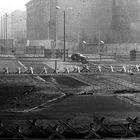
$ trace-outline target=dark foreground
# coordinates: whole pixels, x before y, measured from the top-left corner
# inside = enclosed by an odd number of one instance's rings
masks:
[[[33,110],[29,112],[24,113],[18,112],[20,113],[1,112],[0,115],[1,125],[0,129],[1,129],[0,137],[17,138],[29,139],[30,138],[36,138],[59,139],[84,139],[118,138],[122,137],[126,138],[135,137],[140,137],[140,119],[135,117],[140,115],[140,108],[133,106],[126,102],[120,100],[115,97],[111,96],[71,96],[66,97],[58,102],[55,102],[55,104],[50,104],[43,107],[38,108],[37,110]]]

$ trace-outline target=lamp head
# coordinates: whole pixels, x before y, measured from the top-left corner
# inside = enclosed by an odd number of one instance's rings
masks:
[[[69,10],[70,10],[74,9],[71,7],[66,8]]]
[[[61,9],[61,7],[60,6],[56,6],[56,9]]]
[[[104,44],[104,41],[101,40],[100,43],[103,44]]]
[[[84,41],[82,42],[85,44],[88,42]]]
[[[60,9],[67,10],[72,10],[72,7],[63,8],[59,6],[56,6],[56,9]]]

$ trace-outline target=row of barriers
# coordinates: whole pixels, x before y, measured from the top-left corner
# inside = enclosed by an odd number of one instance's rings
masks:
[[[120,72],[129,73],[140,72],[140,65],[107,65],[99,64],[101,65],[95,64],[90,64],[90,68],[91,66],[93,70],[94,68],[94,72]]]
[[[22,139],[32,139],[43,138],[48,140],[51,139],[90,139],[97,138],[95,139],[110,138],[123,138],[140,137],[140,125],[139,118],[137,117],[133,119],[129,117],[122,122],[121,120],[114,121],[104,117],[94,117],[91,122],[83,122],[82,124],[79,122],[75,122],[77,121],[72,119],[62,120],[52,120],[52,121],[44,119],[40,120],[37,119],[33,120],[9,120],[5,120],[5,119],[0,121],[0,139],[5,139],[3,138],[12,139],[17,139],[15,138]]]
[[[29,68],[28,68],[23,71],[21,71],[21,67],[17,67],[16,70],[16,72],[12,73],[9,72],[9,67],[4,67],[2,72],[0,73],[3,74],[48,74],[48,71],[46,67],[43,67],[42,71],[40,73],[36,73],[34,72],[34,68],[30,66]],[[74,66],[73,68],[73,72],[72,70],[71,72],[75,73],[86,72],[90,72],[90,70],[88,66],[86,65],[85,64],[82,68],[82,69],[78,66]],[[64,71],[62,73],[70,73],[69,67],[68,69],[68,67],[64,67]],[[56,71],[55,69],[53,73],[60,73],[62,72],[59,72],[58,68]]]
[[[135,72],[140,72],[140,65],[126,65],[128,66],[124,65],[117,66],[109,65],[110,66],[103,65],[89,64],[90,65],[84,64],[86,65],[78,66],[74,66],[72,71],[71,72],[69,67],[64,67],[64,73],[71,73],[75,72],[73,73],[88,72],[121,72],[133,74]],[[94,71],[93,69],[92,67],[94,67]]]
[[[70,70],[70,68],[68,66],[63,68],[64,70],[60,72],[59,69],[54,70],[54,73],[78,73],[87,72],[85,73],[92,72],[90,73],[95,72],[101,72],[99,73],[104,72],[120,72],[134,74],[132,73],[140,72],[140,65],[126,65],[128,66],[123,65],[117,66],[110,65],[106,66],[104,65],[88,64],[90,65],[84,64],[86,65],[78,66],[74,65],[72,70]],[[17,67],[16,70],[17,71],[13,74],[35,74],[34,69],[34,68],[30,66],[30,67],[25,70],[26,71],[21,71],[21,67]],[[4,69],[3,67],[3,72],[0,74],[10,74],[9,69],[9,67],[5,67]],[[48,71],[46,67],[43,67],[42,71],[39,73],[35,73],[38,74],[48,74]]]

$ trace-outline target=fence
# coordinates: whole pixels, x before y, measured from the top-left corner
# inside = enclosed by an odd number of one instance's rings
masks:
[[[140,43],[126,43],[118,44],[120,43],[116,44],[100,44],[100,48],[99,49],[99,44],[95,43],[88,43],[90,44],[81,45],[80,47],[80,51],[86,53],[90,53],[94,54],[100,52],[98,51],[110,53],[123,54],[129,54],[130,51],[134,49],[137,49],[135,50],[140,51]]]
[[[73,53],[80,52],[84,54],[98,55],[112,57],[110,58],[114,59],[130,60],[130,51],[134,49],[136,49],[137,53],[136,56],[136,60],[140,60],[140,44],[136,43],[138,44],[131,43],[127,44],[101,44],[99,49],[99,44],[95,43],[96,44],[88,44],[80,46],[80,48],[78,49],[72,47],[66,50],[66,55],[64,56],[68,57],[68,54]],[[45,47],[43,46],[23,46],[19,45],[21,46],[15,46],[17,47],[12,46],[6,47],[0,46],[0,54],[5,55],[14,55],[26,57],[38,57],[55,58],[63,58],[64,53],[63,48],[55,49],[45,49]]]
[[[5,118],[3,120],[1,116],[0,130],[1,128],[0,139],[42,139],[40,138],[47,139],[90,139],[115,138],[139,138],[140,130],[140,125],[138,120],[139,118],[137,117],[133,119],[129,117],[127,118],[122,122],[122,120],[114,121],[104,117],[94,117],[92,122],[89,123],[85,122],[76,126],[73,125],[73,121],[72,119],[68,119],[65,121],[61,120],[53,121],[47,120],[45,117],[39,120],[37,118],[33,120],[33,116],[32,118],[26,117],[28,119],[21,119],[19,120],[15,119],[11,120],[11,124],[9,121],[9,117],[7,121]],[[78,125],[78,121],[76,122],[75,120],[75,124],[77,123]]]
[[[41,56],[44,57],[44,48],[46,47],[42,46],[26,46],[25,51],[26,52],[24,52],[26,56],[37,57]]]
[[[24,47],[10,47],[8,48],[0,47],[0,55],[14,55],[20,57],[38,57],[53,58],[63,58],[64,54],[64,50],[62,49],[45,49],[45,47],[43,46],[28,46]],[[66,59],[68,56],[68,51],[70,50],[66,49],[65,53]]]
[[[63,58],[64,54],[64,50],[62,49],[45,49],[44,52],[44,57],[49,58]],[[66,58],[68,58],[68,54],[69,50],[67,49],[66,48],[65,54]]]

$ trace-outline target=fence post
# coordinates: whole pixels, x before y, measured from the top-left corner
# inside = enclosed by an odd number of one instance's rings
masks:
[[[55,58],[55,69],[54,73],[57,73],[57,60]]]

